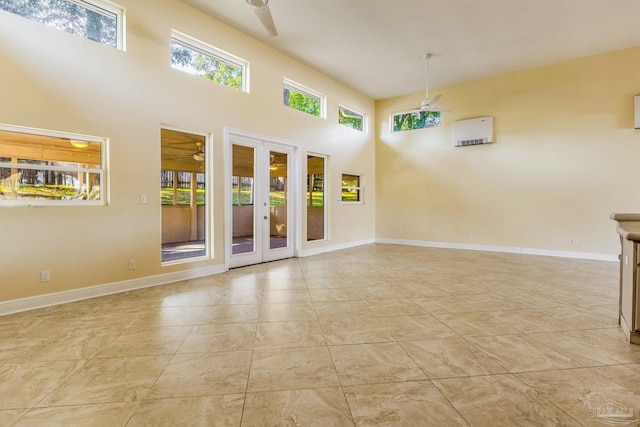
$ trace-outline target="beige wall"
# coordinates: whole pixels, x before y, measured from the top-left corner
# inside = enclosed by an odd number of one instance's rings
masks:
[[[443,114],[443,127],[396,133],[389,133],[389,114],[419,105],[424,93],[376,102],[377,209],[376,214],[376,236],[380,238],[497,246],[617,255],[619,246],[614,223],[607,218],[611,212],[640,212],[640,131],[633,129],[633,96],[640,93],[640,47],[484,79],[433,90],[431,94],[442,93],[441,103],[454,112]],[[494,116],[494,144],[459,148],[452,147],[452,122],[482,116]]]
[[[374,101],[176,0],[120,0],[127,11],[127,48],[124,52],[76,37],[1,11],[0,16],[0,79],[2,86],[1,121],[10,124],[109,137],[110,206],[101,207],[0,208],[0,301],[128,280],[199,267],[206,267],[224,264],[223,134],[227,127],[299,144],[301,159],[306,159],[306,150],[330,156],[329,176],[331,194],[340,195],[340,174],[346,170],[360,172],[373,178],[375,172],[373,132],[362,133],[337,125],[337,104],[344,104],[374,117]],[[210,158],[213,168],[213,260],[160,267],[161,228],[161,209],[159,197],[160,124],[213,134],[213,149]],[[245,93],[169,68],[169,40],[172,27],[250,61],[251,69],[251,93]],[[313,243],[314,248],[374,237],[375,185],[371,179],[367,205],[346,207],[332,201],[330,208],[331,241]],[[328,119],[313,117],[281,105],[283,80],[285,76],[328,95]],[[51,271],[51,283],[40,284],[40,271]],[[128,259],[137,260],[137,270],[128,270]],[[149,196],[146,206],[139,203],[141,193]],[[302,236],[306,236],[306,221],[302,221]]]

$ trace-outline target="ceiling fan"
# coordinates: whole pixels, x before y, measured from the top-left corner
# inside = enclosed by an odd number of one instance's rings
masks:
[[[205,156],[204,147],[202,143],[198,142],[196,144],[198,148],[196,152],[192,154],[194,160],[199,161],[203,161],[205,160]]]
[[[259,20],[265,28],[269,35],[273,37],[278,35],[269,6],[268,7],[269,0],[245,0],[248,4],[254,7],[254,11]]]
[[[429,99],[428,67],[429,60],[432,56],[432,54],[428,53],[423,56],[425,60],[425,72],[426,88],[425,99],[422,99],[421,106],[411,111],[422,112],[448,112],[451,110],[448,110],[439,105],[438,102],[442,96],[440,93]]]

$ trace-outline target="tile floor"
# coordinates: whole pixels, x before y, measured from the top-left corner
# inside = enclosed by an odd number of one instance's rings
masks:
[[[640,347],[627,344],[617,323],[618,267],[616,263],[385,245],[372,245],[301,259],[293,259],[233,270],[228,273],[7,316],[0,318],[0,426],[80,425],[85,426],[280,426],[465,426],[604,426],[611,418],[596,417],[598,407],[608,404],[634,413],[616,420],[635,426],[640,415]]]

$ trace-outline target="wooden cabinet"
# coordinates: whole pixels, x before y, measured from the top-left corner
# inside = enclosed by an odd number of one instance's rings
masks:
[[[617,230],[620,235],[621,244],[620,267],[620,288],[619,311],[619,322],[628,338],[631,343],[640,345],[640,214],[614,214],[610,217],[618,223]]]

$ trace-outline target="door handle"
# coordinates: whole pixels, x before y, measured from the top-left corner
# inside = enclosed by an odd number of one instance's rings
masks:
[[[268,218],[268,216],[265,215],[264,218],[266,221]]]

